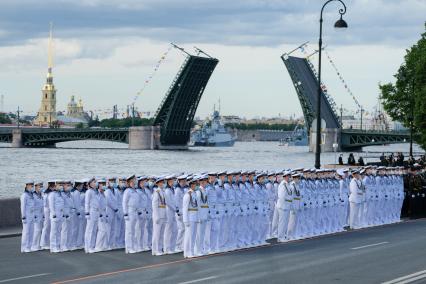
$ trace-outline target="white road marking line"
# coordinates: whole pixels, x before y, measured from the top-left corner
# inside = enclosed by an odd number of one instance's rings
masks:
[[[404,281],[398,282],[398,284],[406,284],[414,282],[418,280],[420,280],[426,278],[426,274],[424,274],[422,275],[408,279]]]
[[[357,247],[351,248],[352,250],[356,250],[369,247],[376,246],[389,243],[390,242],[385,241],[387,242],[382,242],[368,245]]]
[[[400,282],[406,280],[410,282],[411,281],[419,280],[414,278],[420,277],[419,279],[426,277],[426,270],[422,270],[424,271],[421,271],[404,276],[382,283],[383,284],[387,284],[404,283],[409,283],[407,282]]]
[[[25,276],[14,278],[7,279],[1,280],[0,279],[0,283],[12,282],[13,281],[25,279],[39,277],[47,275],[49,275],[52,273],[44,273],[40,274],[37,274],[33,275]]]
[[[217,278],[219,277],[217,276],[212,276],[210,277],[202,278],[189,281],[177,283],[180,284],[187,284],[200,282],[210,280]]]

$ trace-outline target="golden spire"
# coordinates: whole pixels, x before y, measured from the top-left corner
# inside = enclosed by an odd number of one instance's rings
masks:
[[[53,66],[53,24],[54,23],[50,22],[50,28],[48,44],[48,68],[50,74]]]

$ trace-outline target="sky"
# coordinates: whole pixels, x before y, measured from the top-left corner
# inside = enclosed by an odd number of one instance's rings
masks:
[[[222,115],[236,115],[247,118],[303,115],[290,78],[280,56],[309,40],[308,51],[312,52],[318,47],[319,15],[323,1],[312,0],[79,0],[0,0],[0,94],[4,96],[3,111],[15,111],[19,107],[27,114],[36,113],[40,105],[42,87],[45,81],[47,69],[47,39],[49,32],[49,23],[53,21],[54,45],[54,82],[57,89],[57,110],[65,110],[71,95],[82,99],[86,110],[94,110],[106,114],[116,103],[120,110],[132,103],[137,93],[144,88],[135,101],[136,107],[142,111],[155,111],[160,103],[185,58],[182,52],[173,48],[145,88],[144,83],[153,72],[156,63],[173,42],[194,53],[194,45],[220,60],[203,94],[196,115],[201,118],[209,115],[220,99]],[[355,96],[368,112],[376,108],[379,92],[378,83],[392,82],[408,48],[416,42],[425,28],[426,0],[345,0],[347,11],[344,16],[349,29],[337,30],[332,26],[339,16],[341,5],[338,1],[331,2],[324,10],[323,41],[327,51]],[[356,110],[355,104],[325,56],[323,60],[323,80],[336,103],[348,110]],[[318,59],[314,55],[313,62],[316,67]]]

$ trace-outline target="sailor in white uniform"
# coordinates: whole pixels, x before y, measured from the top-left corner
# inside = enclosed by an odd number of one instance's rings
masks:
[[[136,253],[137,251],[136,228],[136,224],[138,220],[139,216],[138,214],[139,210],[139,196],[136,190],[135,180],[135,176],[132,175],[126,178],[127,188],[124,192],[122,206],[124,215],[125,225],[125,253]]]
[[[24,191],[21,195],[20,199],[21,211],[21,216],[23,227],[22,231],[21,244],[21,252],[31,252],[32,241],[33,237],[34,219],[34,196],[33,198],[34,182],[32,181],[26,182]]]
[[[177,177],[177,183],[175,187],[174,188],[174,195],[176,210],[176,224],[177,228],[176,241],[176,251],[178,252],[182,252],[183,250],[183,240],[185,228],[183,221],[182,210],[183,197],[185,193],[187,190],[186,180],[188,176],[189,175],[182,175]]]
[[[301,191],[299,185],[301,175],[298,173],[292,175],[292,181],[290,184],[290,188],[292,193],[293,199],[292,206],[290,212],[289,222],[288,226],[287,239],[290,240],[299,239],[299,235],[301,230],[301,223],[303,222],[302,209],[302,204],[303,200]]]
[[[283,180],[280,184],[278,188],[278,197],[276,205],[279,210],[278,213],[278,227],[277,242],[283,242],[287,241],[287,233],[290,211],[292,208],[293,197],[289,182],[291,172],[288,171],[283,174]]]
[[[71,189],[72,189],[70,181],[64,181],[63,190],[61,194],[64,203],[63,210],[63,219],[61,231],[61,252],[69,251],[74,245],[72,237],[72,216],[75,212],[73,200],[71,194]]]
[[[44,203],[42,193],[43,182],[38,182],[36,183],[35,184],[35,189],[33,193],[34,201],[34,225],[32,242],[31,251],[37,251],[42,249],[40,245],[40,242],[42,231],[44,219]]]
[[[194,254],[197,256],[205,255],[209,253],[210,249],[210,237],[208,228],[210,225],[209,206],[208,193],[206,189],[208,177],[207,175],[204,175],[199,178],[199,185],[195,188],[197,188],[196,193],[198,205],[198,217],[199,223],[197,224],[196,243],[195,241]]]
[[[153,179],[153,177],[147,177],[147,181],[145,182],[145,186],[144,190],[146,195],[148,199],[147,204],[146,219],[145,226],[145,230],[143,246],[145,248],[148,250],[151,250],[152,242],[152,232],[153,228],[152,215],[152,197],[154,184]]]
[[[139,252],[144,251],[148,251],[149,249],[145,240],[147,239],[146,224],[148,215],[147,212],[148,202],[151,202],[151,199],[147,195],[145,191],[145,183],[148,177],[144,176],[137,177],[137,185],[136,192],[138,193],[139,197],[138,222],[137,220],[136,225],[136,233],[137,251]]]
[[[195,192],[197,178],[193,178],[193,179],[189,181],[189,189],[185,194],[183,198],[183,207],[182,205],[183,221],[185,226],[184,243],[184,250],[183,254],[185,258],[190,258],[195,256],[195,251],[194,251],[196,239],[197,231],[197,227],[199,220],[198,212],[199,208],[197,196]]]
[[[42,193],[43,199],[43,210],[44,216],[43,227],[41,236],[40,245],[43,249],[50,249],[50,233],[51,225],[50,212],[49,199],[49,195],[54,191],[55,185],[55,181],[48,181],[46,190]]]
[[[166,207],[166,222],[164,230],[164,254],[173,254],[179,252],[175,250],[176,241],[176,234],[177,230],[176,223],[176,216],[178,208],[175,203],[174,190],[174,185],[175,175],[170,175],[165,177],[166,182],[164,191]]]
[[[271,239],[272,237],[272,231],[273,217],[275,210],[276,197],[275,193],[274,184],[276,177],[276,173],[272,171],[267,174],[267,178],[265,181],[265,185],[268,203],[269,210],[268,219],[268,224],[267,239]]]
[[[164,188],[164,177],[160,177],[156,180],[152,198],[152,211],[153,209],[152,216],[153,225],[152,246],[152,255],[163,255],[164,253],[163,249],[164,239],[164,234],[165,226],[167,221],[166,204]]]
[[[99,193],[97,189],[97,186],[95,178],[91,178],[88,183],[88,188],[85,194],[85,217],[87,221],[85,231],[85,236],[84,238],[85,242],[85,246],[84,248],[86,253],[91,253],[95,252],[96,238],[98,227],[98,223],[100,215]]]
[[[350,206],[350,228],[352,229],[356,229],[360,228],[361,224],[360,223],[360,212],[361,204],[363,201],[363,197],[362,182],[359,171],[357,170],[356,170],[352,172],[352,179],[349,186],[350,192],[349,198]]]
[[[220,213],[218,206],[218,200],[217,193],[219,189],[216,186],[216,178],[217,172],[208,172],[208,183],[206,186],[206,191],[207,191],[210,213],[210,253],[215,253],[219,251],[219,243],[220,223],[221,219],[220,217]]]
[[[61,236],[62,224],[64,216],[64,211],[63,213],[64,205],[64,200],[61,193],[63,192],[63,184],[61,181],[57,181],[56,184],[55,191],[49,195],[50,215],[51,222],[50,241],[50,252],[57,253],[61,251]]]
[[[83,186],[84,180],[75,180],[74,183],[74,187],[71,192],[71,194],[73,201],[74,209],[74,213],[72,219],[72,235],[73,245],[71,248],[72,250],[84,248],[84,230],[85,226],[84,209],[84,195]]]
[[[107,189],[106,183],[107,183],[106,179],[98,179],[98,187],[99,209],[98,229],[97,233],[96,238],[95,252],[105,251],[113,249],[108,245],[110,244],[109,239],[111,227],[110,214],[109,216],[107,202],[105,194],[105,190]]]
[[[122,201],[119,195],[116,183],[116,177],[110,177],[107,182],[107,186],[105,192],[104,192],[106,200],[107,206],[107,214],[109,219],[110,225],[110,230],[108,238],[108,248],[115,249],[121,247],[118,243],[118,237],[120,233],[121,226],[120,221],[120,214],[122,214]]]

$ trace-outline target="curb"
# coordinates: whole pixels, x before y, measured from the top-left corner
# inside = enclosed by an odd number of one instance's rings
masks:
[[[0,235],[0,239],[7,238],[17,237],[22,235],[22,233],[13,233],[9,234],[6,234]]]

